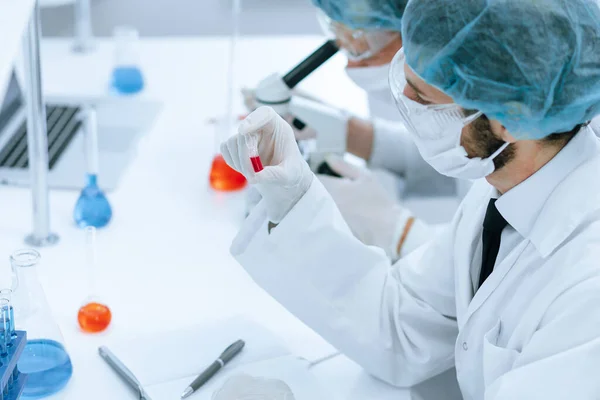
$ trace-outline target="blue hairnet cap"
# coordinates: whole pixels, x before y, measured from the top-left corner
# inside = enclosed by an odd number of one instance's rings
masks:
[[[540,139],[550,134],[570,131],[578,124],[589,121],[600,112],[600,6],[597,0],[410,0],[405,12],[402,31],[406,62],[422,79],[446,93],[464,108],[481,110],[488,117],[500,121],[514,137],[521,139]]]
[[[341,23],[352,29],[377,30],[387,30],[401,32],[401,20],[408,0],[312,0],[314,5],[322,10],[333,20]]]

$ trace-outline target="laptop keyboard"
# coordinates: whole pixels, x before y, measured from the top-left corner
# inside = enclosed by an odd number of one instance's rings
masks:
[[[75,107],[60,107],[46,106],[49,169],[52,169],[68,146],[81,126],[81,122],[77,116],[80,109]],[[28,168],[27,125],[25,121],[0,152],[0,167],[9,168],[17,168],[24,169]]]

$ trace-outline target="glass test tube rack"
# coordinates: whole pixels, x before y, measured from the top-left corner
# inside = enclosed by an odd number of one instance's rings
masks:
[[[8,355],[4,357],[0,357],[0,400],[15,400],[19,399],[23,391],[26,381],[28,375],[20,373],[17,368],[17,363],[20,356],[25,347],[27,340],[27,336],[25,331],[15,331],[16,337],[12,338],[8,347],[7,346]]]

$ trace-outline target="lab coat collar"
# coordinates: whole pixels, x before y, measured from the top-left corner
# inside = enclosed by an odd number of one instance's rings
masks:
[[[598,209],[600,204],[600,194],[597,181],[599,177],[597,166],[600,152],[600,142],[590,127],[585,127],[551,160],[533,175],[500,197],[496,203],[499,212],[520,235],[530,240],[543,257],[547,256],[568,237],[590,211]],[[590,160],[595,158],[596,163]]]

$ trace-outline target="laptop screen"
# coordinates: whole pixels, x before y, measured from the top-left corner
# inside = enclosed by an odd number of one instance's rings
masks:
[[[19,110],[22,104],[22,95],[20,87],[14,71],[13,70],[4,98],[0,100],[1,107],[0,108],[0,136],[2,133],[6,125],[10,120],[15,113]]]

